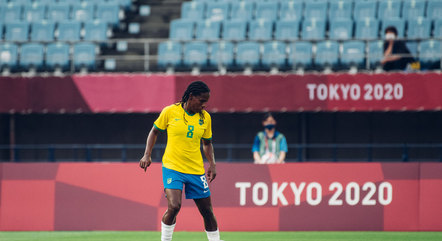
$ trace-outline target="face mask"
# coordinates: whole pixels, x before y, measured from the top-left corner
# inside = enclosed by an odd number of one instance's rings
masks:
[[[270,130],[275,128],[275,125],[273,124],[269,124],[264,126],[266,130],[267,129]]]
[[[394,40],[396,38],[395,34],[391,33],[387,33],[385,36],[385,39],[388,40]]]

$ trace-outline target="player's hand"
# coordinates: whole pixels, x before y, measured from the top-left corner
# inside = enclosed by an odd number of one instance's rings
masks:
[[[216,175],[216,169],[215,165],[209,165],[209,167],[207,171],[207,178],[209,182],[209,183],[213,181],[215,179]]]
[[[152,161],[150,156],[146,156],[146,155],[142,157],[139,163],[140,167],[146,172],[148,166],[149,167],[151,165]]]

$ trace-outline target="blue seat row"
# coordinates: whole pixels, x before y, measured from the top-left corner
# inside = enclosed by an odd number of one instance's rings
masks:
[[[2,38],[3,32],[3,28],[5,29],[4,34],[4,40],[9,41],[24,42],[29,41],[35,41],[50,42],[56,39],[60,41],[77,41],[81,40],[90,41],[103,41],[107,40],[108,25],[104,22],[99,20],[90,21],[83,24],[81,22],[74,20],[66,20],[56,23],[52,21],[43,20],[41,21],[36,21],[30,24],[24,21],[10,22],[3,24],[0,21],[0,41]],[[82,32],[85,34],[82,36]]]
[[[305,68],[323,68],[328,66],[334,68],[356,66],[360,68],[364,68],[368,62],[371,67],[377,66],[383,57],[383,40],[372,41],[367,44],[362,41],[344,41],[341,48],[339,43],[335,41],[322,41],[315,44],[300,41],[289,44],[283,42],[277,41],[266,42],[262,44],[257,42],[248,41],[236,43],[223,41],[209,44],[199,41],[194,41],[183,44],[172,41],[163,42],[159,45],[158,56],[159,54],[158,65],[164,68],[171,66],[179,67],[183,66],[188,68],[194,66],[199,66],[203,68],[215,68],[220,65],[230,68],[243,68],[247,66],[258,68],[268,68],[272,67],[287,68],[297,67],[301,66]],[[430,66],[440,62],[441,42],[433,40],[428,40],[419,43],[419,57],[424,66]]]
[[[427,17],[431,19],[442,18],[442,2],[438,0],[384,0],[380,1],[370,0],[314,0],[302,1],[296,0],[292,1],[288,0],[270,1],[243,1],[230,0],[226,1],[201,1],[183,2],[181,10],[181,18],[188,19],[202,19],[206,18],[215,21],[220,21],[228,19],[245,19],[247,20],[263,18],[271,20],[283,19],[296,20],[313,18],[320,19],[351,18],[355,19],[376,18],[380,19],[394,17],[407,19],[411,19],[419,17]]]
[[[0,69],[7,67],[13,70],[27,70],[31,68],[35,68],[38,70],[53,70],[58,67],[64,70],[69,70],[71,63],[71,58],[76,69],[84,67],[91,69],[95,68],[96,50],[96,45],[92,43],[84,42],[72,45],[72,57],[70,53],[71,46],[65,43],[56,42],[47,45],[47,46],[37,43],[27,43],[20,46],[10,43],[6,43],[0,44]]]
[[[330,22],[327,35],[327,25],[324,20],[308,19],[301,22],[294,20],[280,20],[275,22],[263,19],[253,20],[249,22],[240,19],[228,20],[221,22],[208,20],[195,22],[194,20],[184,19],[173,20],[170,26],[170,39],[175,40],[192,40],[192,39],[213,41],[221,39],[226,40],[242,41],[247,39],[252,40],[296,40],[300,39],[309,40],[319,40],[330,39],[343,40],[356,38],[357,39],[377,39],[382,36],[386,27],[393,26],[397,28],[399,37],[406,37],[411,39],[422,38],[428,38],[432,36],[436,38],[442,38],[442,18],[434,21],[434,25],[428,18],[419,18],[407,21],[398,18],[394,19],[388,19],[381,22],[375,19],[367,19],[354,22],[352,19],[337,19]]]

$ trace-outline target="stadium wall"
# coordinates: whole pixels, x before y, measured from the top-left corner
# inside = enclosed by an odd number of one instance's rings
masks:
[[[275,165],[232,164],[218,163],[218,176],[211,186],[214,208],[221,230],[228,231],[356,230],[384,231],[442,231],[442,210],[439,205],[442,201],[442,163],[310,163]],[[162,189],[160,164],[154,163],[145,174],[136,163],[50,163],[38,164],[34,163],[18,164],[2,163],[0,167],[0,231],[33,230],[159,230],[161,217],[167,205]],[[202,220],[192,201],[184,200],[178,219],[177,230],[199,231],[203,230]]]

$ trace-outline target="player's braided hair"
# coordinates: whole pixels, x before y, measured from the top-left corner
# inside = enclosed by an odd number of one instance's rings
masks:
[[[192,95],[193,96],[199,96],[204,93],[209,93],[210,91],[209,87],[203,82],[201,81],[195,81],[190,84],[189,85],[184,93],[180,102],[178,103],[183,106],[188,100],[190,96],[191,93]],[[202,111],[199,112],[200,118],[204,120],[204,116],[202,112]],[[187,124],[187,120],[185,118],[185,114],[183,114],[183,119],[186,124]]]

